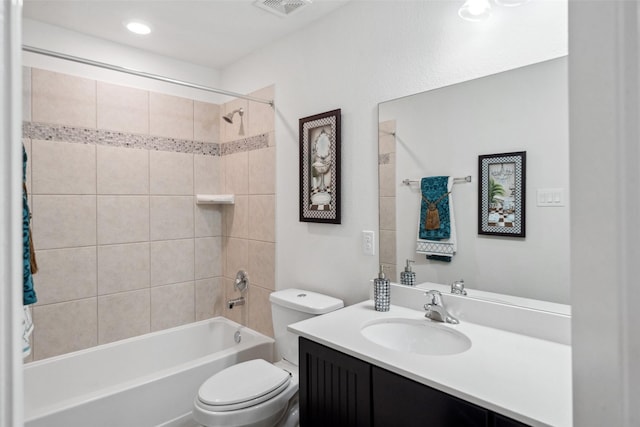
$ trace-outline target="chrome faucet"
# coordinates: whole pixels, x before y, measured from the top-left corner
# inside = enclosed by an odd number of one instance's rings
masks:
[[[237,298],[228,300],[227,303],[229,309],[233,309],[235,306],[244,305],[245,305],[245,298],[242,296]]]
[[[451,293],[454,294],[467,296],[467,292],[465,289],[464,280],[460,280],[458,281],[454,281],[451,285]]]
[[[435,321],[443,322],[453,324],[457,324],[459,323],[458,319],[457,319],[448,313],[443,304],[442,297],[440,292],[436,290],[431,290],[425,293],[427,297],[429,302],[423,306],[426,311],[425,317]]]

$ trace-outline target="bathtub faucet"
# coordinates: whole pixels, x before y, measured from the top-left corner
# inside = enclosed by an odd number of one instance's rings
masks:
[[[245,298],[243,297],[237,297],[239,298],[232,299],[227,301],[228,307],[229,309],[233,309],[236,305],[244,305],[245,303]]]

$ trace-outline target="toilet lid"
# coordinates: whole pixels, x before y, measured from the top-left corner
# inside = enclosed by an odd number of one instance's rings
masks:
[[[278,394],[288,386],[291,376],[288,372],[269,363],[262,359],[256,359],[234,365],[219,372],[203,383],[198,392],[198,398],[203,404],[214,407],[213,410],[219,411],[240,409],[263,402]]]

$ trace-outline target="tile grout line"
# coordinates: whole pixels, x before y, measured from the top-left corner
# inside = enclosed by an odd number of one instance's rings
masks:
[[[95,237],[95,247],[96,267],[95,271],[96,289],[96,342],[98,346],[100,343],[100,313],[98,297],[99,299],[99,277],[98,273],[99,269],[98,248],[98,236],[99,232],[98,223],[98,161],[98,151],[97,146],[94,146],[95,153],[95,213],[96,234]],[[97,82],[95,82],[96,98],[95,102],[96,114],[96,127],[97,129],[98,115],[98,105]]]
[[[153,311],[151,307],[151,228],[151,150],[147,150],[147,197],[149,209],[148,210],[148,219],[147,230],[148,234],[147,249],[149,257],[149,268],[147,271],[147,300],[149,304],[149,315],[147,319],[147,324],[149,327],[149,332],[152,332],[151,321]],[[147,96],[147,134],[151,135],[151,92],[147,90],[145,92]]]
[[[152,322],[152,315],[153,311],[152,304],[152,296],[151,275],[152,269],[151,248],[152,242],[150,233],[151,225],[151,154],[151,150],[147,150],[147,176],[148,180],[147,184],[148,212],[148,255],[149,259],[148,280],[148,301],[149,307],[148,324],[149,332],[153,331]],[[149,136],[151,133],[151,91],[145,91],[147,95],[147,102],[148,106],[147,113],[147,123],[148,127],[147,129]]]

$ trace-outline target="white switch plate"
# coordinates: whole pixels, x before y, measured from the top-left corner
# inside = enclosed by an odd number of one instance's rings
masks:
[[[364,230],[362,233],[362,250],[365,255],[369,255],[371,256],[375,255],[375,232],[373,231]]]
[[[552,189],[537,189],[537,206],[544,207],[558,207],[565,206],[564,195],[564,190],[561,188],[556,188]]]

